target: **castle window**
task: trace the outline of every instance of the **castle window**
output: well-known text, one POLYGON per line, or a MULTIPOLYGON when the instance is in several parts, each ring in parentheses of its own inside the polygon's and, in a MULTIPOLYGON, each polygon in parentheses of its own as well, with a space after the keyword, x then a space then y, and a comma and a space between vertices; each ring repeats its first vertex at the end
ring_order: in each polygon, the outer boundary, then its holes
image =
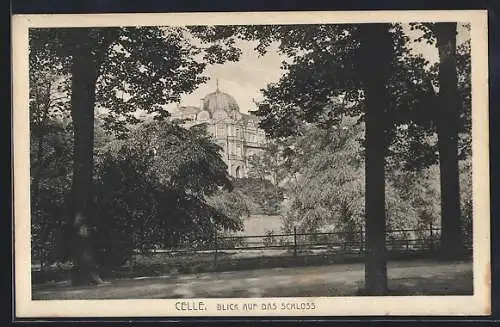
POLYGON ((223 125, 217 125, 216 128, 216 136, 225 136, 225 129, 223 125))

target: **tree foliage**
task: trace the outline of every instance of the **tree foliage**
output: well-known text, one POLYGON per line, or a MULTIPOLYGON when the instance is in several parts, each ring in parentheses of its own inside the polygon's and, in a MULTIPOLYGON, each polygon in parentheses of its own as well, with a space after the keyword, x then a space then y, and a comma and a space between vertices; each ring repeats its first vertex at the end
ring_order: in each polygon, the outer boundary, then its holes
MULTIPOLYGON (((136 111, 143 111, 156 115, 159 119, 169 114, 164 108, 166 104, 178 102, 183 94, 190 93, 207 80, 203 73, 208 63, 223 62, 227 60, 238 60, 240 50, 223 42, 204 43, 196 46, 192 41, 195 36, 185 27, 133 27, 107 28, 86 28, 30 29, 30 52, 37 57, 44 57, 46 67, 57 67, 69 74, 71 70, 71 59, 77 55, 79 50, 85 47, 92 47, 91 55, 100 56, 95 58, 98 69, 98 76, 95 87, 96 108, 104 108, 102 116, 105 129, 123 136, 130 124, 139 123, 136 111), (53 61, 46 61, 51 57, 53 61)), ((201 37, 205 28, 200 27, 197 34, 201 37)))
MULTIPOLYGON (((383 132, 384 142, 376 156, 385 156, 386 183, 378 188, 385 196, 386 226, 390 229, 401 227, 423 229, 439 220, 438 153, 436 130, 437 90, 439 86, 439 67, 412 53, 408 46, 409 41, 398 24, 391 24, 391 47, 387 47, 387 69, 379 70, 367 51, 367 25, 288 25, 188 27, 140 27, 30 30, 30 98, 33 214, 35 218, 33 237, 38 241, 61 239, 53 229, 74 224, 61 216, 71 216, 68 197, 72 177, 80 176, 82 161, 88 171, 72 188, 77 203, 90 208, 87 222, 100 263, 112 266, 122 264, 135 249, 148 250, 157 246, 203 245, 209 242, 215 231, 233 231, 241 228, 241 218, 249 214, 257 203, 264 213, 276 213, 285 194, 287 199, 282 212, 287 230, 296 225, 302 231, 316 231, 322 227, 353 234, 365 225, 365 150, 369 136, 364 137, 368 103, 367 86, 380 76, 377 72, 387 73, 384 91, 388 93, 386 104, 378 103, 381 110, 372 114, 383 132), (171 122, 145 124, 136 129, 131 127, 140 122, 136 112, 145 111, 161 121, 168 116, 165 105, 179 100, 182 94, 191 92, 207 80, 202 74, 207 64, 237 60, 241 51, 234 46, 237 38, 258 42, 255 50, 263 55, 271 43, 278 42, 280 52, 290 58, 281 65, 285 72, 279 81, 262 90, 265 99, 256 114, 262 117, 261 127, 275 140, 264 156, 251 158, 251 178, 235 180, 233 189, 217 147, 201 126, 187 130, 171 122), (100 117, 94 125, 94 107, 99 109, 100 117), (71 109, 73 126, 68 123, 71 109), (76 81, 80 87, 68 87, 76 81), (92 168, 94 155, 98 165, 92 168), (97 183, 92 185, 92 171, 97 183)), ((466 42, 457 49, 458 88, 461 101, 459 128, 459 155, 466 160, 470 155, 470 42, 466 42)), ((465 232, 471 225, 471 187, 460 188, 465 232)), ((470 161, 464 160, 461 185, 470 185, 470 161)), ((434 43, 431 27, 423 25, 424 39, 434 43)), ((70 233, 60 244, 72 245, 70 233)))
POLYGON ((101 282, 92 251, 92 222, 91 203, 94 195, 92 186, 94 143, 94 113, 96 108, 100 108, 103 113, 103 128, 125 138, 130 125, 138 122, 136 114, 139 109, 155 115, 159 120, 169 115, 163 106, 178 99, 183 93, 192 91, 207 79, 201 75, 206 65, 200 58, 205 53, 205 59, 224 61, 237 58, 239 51, 233 51, 234 57, 216 58, 222 54, 228 54, 219 43, 215 45, 194 46, 192 42, 188 42, 188 28, 130 27, 111 28, 46 28, 30 30, 30 56, 40 58, 61 69, 70 78, 71 118, 74 134, 71 214, 68 215, 74 237, 70 247, 73 252, 73 261, 76 266, 75 282, 101 282))
MULTIPOLYGON (((248 213, 244 201, 237 193, 229 192, 232 188, 225 164, 220 156, 220 149, 200 126, 188 130, 169 122, 152 122, 139 126, 127 139, 110 141, 97 151, 97 159, 91 227, 94 231, 93 241, 99 262, 103 267, 114 268, 123 264, 137 251, 148 253, 155 248, 188 247, 207 246, 212 240, 216 231, 221 233, 240 230, 242 226, 242 220, 248 213)), ((69 212, 66 207, 71 183, 69 173, 71 165, 69 156, 67 161, 60 160, 54 161, 63 168, 61 177, 56 166, 45 167, 44 172, 52 174, 50 181, 43 179, 42 190, 34 203, 42 205, 38 211, 33 211, 33 235, 35 249, 45 249, 46 263, 70 261, 68 249, 72 239, 65 215, 69 212), (44 242, 49 242, 53 246, 48 248, 44 242)), ((38 167, 36 160, 32 165, 38 167)))
POLYGON ((454 259, 461 256, 464 252, 463 230, 461 224, 459 169, 459 134, 464 124, 462 103, 459 88, 459 82, 457 62, 457 23, 453 22, 443 23, 424 23, 413 25, 423 31, 426 39, 431 44, 435 42, 439 55, 439 62, 437 72, 439 89, 433 109, 435 110, 434 121, 436 125, 438 140, 439 158, 441 185, 441 204, 442 218, 441 222, 442 228, 440 247, 442 253, 446 258, 454 259))
POLYGON ((284 191, 282 187, 275 185, 267 179, 261 178, 247 177, 233 180, 234 189, 234 193, 237 193, 245 202, 250 213, 255 214, 274 215, 278 213, 280 209, 281 203, 283 200, 283 193, 284 191))
MULTIPOLYGON (((383 234, 385 211, 383 207, 385 193, 384 186, 376 187, 384 184, 384 157, 392 157, 392 163, 398 165, 397 155, 412 153, 406 156, 408 168, 416 168, 428 166, 436 160, 436 152, 426 146, 433 134, 433 123, 438 125, 440 162, 454 162, 455 142, 444 147, 442 132, 456 127, 453 110, 448 110, 454 121, 448 128, 444 119, 437 119, 436 114, 443 118, 445 109, 453 106, 457 99, 452 93, 455 88, 450 66, 455 58, 454 49, 448 54, 447 49, 454 39, 448 40, 441 25, 429 27, 437 39, 441 60, 438 77, 441 90, 438 99, 426 67, 428 63, 420 56, 413 55, 408 46, 408 40, 399 24, 392 24, 390 37, 381 25, 348 25, 333 25, 229 27, 243 38, 258 41, 257 51, 264 52, 271 42, 277 41, 281 52, 289 56, 291 60, 282 64, 286 72, 279 81, 263 90, 265 99, 256 114, 263 117, 261 125, 271 137, 279 138, 301 133, 303 122, 312 123, 327 129, 339 122, 343 114, 358 116, 366 122, 366 207, 368 239, 367 272, 368 288, 374 287, 383 292, 386 278, 385 268, 376 262, 384 262, 383 234), (400 134, 406 134, 405 146, 397 146, 400 134), (368 266, 379 267, 371 270, 368 266)), ((451 181, 447 192, 454 192, 459 181, 451 164, 444 164, 453 175, 443 179, 451 181)), ((443 208, 451 208, 458 196, 445 194, 446 189, 441 190, 443 208)), ((430 41, 430 36, 423 36, 430 41)))
POLYGON ((342 232, 350 230, 359 231, 364 224, 364 162, 361 148, 358 139, 364 131, 361 125, 356 124, 356 119, 345 118, 341 124, 333 126, 328 129, 322 129, 315 126, 308 126, 306 132, 303 136, 293 137, 289 142, 288 159, 292 167, 293 172, 288 180, 286 187, 287 193, 287 203, 283 211, 285 231, 289 231, 295 227, 304 232, 333 231, 342 232))
MULTIPOLYGON (((281 64, 286 73, 275 83, 271 83, 263 92, 264 100, 256 113, 262 117, 262 126, 270 136, 278 138, 287 136, 291 133, 301 134, 303 122, 313 122, 319 126, 329 127, 345 114, 363 118, 363 105, 364 97, 359 72, 360 25, 351 24, 347 25, 275 25, 253 26, 214 26, 213 36, 239 38, 258 42, 255 48, 260 54, 266 53, 271 43, 278 42, 278 51, 289 58, 281 64)), ((387 125, 387 156, 399 163, 404 155, 409 169, 417 169, 437 162, 436 146, 432 139, 435 132, 435 115, 436 98, 435 89, 439 87, 437 76, 438 65, 434 64, 429 69, 429 62, 423 57, 411 51, 410 46, 411 40, 405 35, 401 24, 393 24, 392 29, 394 54, 390 79, 388 85, 391 95, 387 125)), ((457 48, 457 57, 460 92, 463 104, 461 114, 462 139, 470 134, 470 41, 466 41, 457 48)), ((429 33, 421 38, 432 43, 436 40, 429 33)), ((468 152, 470 142, 464 140, 460 147, 468 152)))
MULTIPOLYGON (((220 156, 220 149, 200 126, 185 129, 170 122, 142 124, 127 140, 111 143, 104 150, 103 159, 99 163, 98 195, 97 204, 98 211, 96 215, 101 245, 104 240, 107 245, 119 249, 121 240, 125 238, 134 249, 149 250, 154 246, 165 247, 187 246, 194 247, 205 245, 212 241, 215 231, 220 230, 237 230, 241 228, 241 216, 243 210, 228 214, 239 205, 238 199, 230 199, 215 201, 206 199, 225 189, 230 191, 231 185, 227 172, 227 167, 220 156)), ((101 250, 108 247, 100 246, 101 250)))
POLYGON ((279 186, 287 174, 286 163, 283 157, 283 144, 274 140, 270 140, 267 144, 265 150, 258 154, 254 154, 248 158, 248 173, 250 178, 266 179, 270 180, 274 185, 279 186))
POLYGON ((29 69, 30 154, 31 228, 32 253, 35 258, 40 258, 41 264, 52 263, 64 247, 55 247, 64 237, 62 232, 66 223, 64 218, 67 213, 66 201, 70 190, 71 172, 71 129, 67 121, 68 115, 68 98, 64 95, 68 88, 67 80, 64 75, 64 66, 48 53, 45 48, 38 52, 29 52, 29 69))

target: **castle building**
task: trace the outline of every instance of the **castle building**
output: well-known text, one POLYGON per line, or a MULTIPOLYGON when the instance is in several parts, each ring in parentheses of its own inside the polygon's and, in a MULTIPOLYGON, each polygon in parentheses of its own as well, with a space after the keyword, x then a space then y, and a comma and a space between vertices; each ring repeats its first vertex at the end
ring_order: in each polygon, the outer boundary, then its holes
POLYGON ((188 119, 184 126, 188 127, 200 124, 206 124, 208 132, 212 135, 215 141, 222 149, 222 155, 223 159, 227 165, 229 174, 234 177, 239 178, 248 177, 249 164, 248 159, 254 154, 258 155, 266 148, 266 139, 264 131, 258 127, 259 118, 254 115, 241 113, 239 106, 235 99, 230 95, 220 91, 217 82, 217 87, 215 91, 206 95, 201 101, 201 106, 182 106, 178 105, 177 110, 172 114, 172 118, 183 119, 188 119))

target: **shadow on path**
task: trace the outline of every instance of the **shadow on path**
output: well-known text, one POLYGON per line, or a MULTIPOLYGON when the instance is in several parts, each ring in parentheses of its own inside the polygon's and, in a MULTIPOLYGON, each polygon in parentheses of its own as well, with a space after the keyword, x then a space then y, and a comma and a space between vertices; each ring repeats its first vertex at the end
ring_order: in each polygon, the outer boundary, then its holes
MULTIPOLYGON (((33 300, 80 299, 142 299, 248 297, 309 297, 332 296, 355 296, 357 291, 364 284, 364 264, 353 264, 312 267, 277 268, 246 271, 219 272, 184 275, 168 275, 156 277, 142 277, 131 279, 113 280, 110 285, 74 287, 67 284, 37 285, 33 287, 33 300)), ((443 263, 427 261, 388 263, 389 287, 395 291, 395 295, 471 295, 473 290, 472 262, 451 262, 443 263)))

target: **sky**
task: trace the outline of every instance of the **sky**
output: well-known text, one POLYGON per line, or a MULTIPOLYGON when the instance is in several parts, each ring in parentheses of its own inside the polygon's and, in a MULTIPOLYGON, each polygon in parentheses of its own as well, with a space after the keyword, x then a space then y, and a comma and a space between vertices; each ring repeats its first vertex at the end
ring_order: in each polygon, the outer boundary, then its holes
MULTIPOLYGON (((254 46, 251 42, 243 41, 238 41, 237 45, 243 51, 238 62, 228 62, 224 64, 211 65, 207 67, 205 73, 210 79, 191 94, 183 96, 181 101, 181 105, 187 105, 200 106, 201 100, 205 95, 216 90, 216 81, 218 78, 219 90, 229 94, 234 97, 239 105, 241 112, 246 113, 250 110, 254 110, 257 108, 251 99, 261 99, 260 89, 265 88, 269 83, 278 81, 284 71, 281 70, 281 62, 286 58, 278 54, 277 49, 277 44, 273 44, 266 55, 260 56, 257 52, 253 50, 254 46)), ((174 108, 175 104, 168 107, 174 108)))
MULTIPOLYGON (((254 46, 251 42, 239 41, 237 45, 241 47, 242 53, 239 62, 232 62, 208 66, 205 73, 210 79, 191 94, 182 96, 181 105, 185 105, 200 106, 201 100, 204 96, 216 90, 216 79, 218 82, 220 91, 227 93, 234 97, 243 113, 257 109, 252 99, 258 100, 263 98, 259 90, 265 88, 269 83, 277 82, 284 71, 281 70, 281 63, 285 58, 277 52, 277 44, 272 45, 267 54, 259 56, 257 52, 253 50, 254 46)), ((435 45, 429 45, 424 42, 417 43, 413 41, 412 49, 416 54, 421 53, 429 62, 433 63, 438 60, 438 53, 435 45)), ((470 34, 467 29, 459 24, 458 30, 457 41, 459 44, 468 39, 470 34)), ((414 39, 419 36, 420 32, 410 30, 409 26, 405 25, 403 29, 410 39, 414 39)), ((177 107, 174 103, 166 107, 172 111, 177 107)))

